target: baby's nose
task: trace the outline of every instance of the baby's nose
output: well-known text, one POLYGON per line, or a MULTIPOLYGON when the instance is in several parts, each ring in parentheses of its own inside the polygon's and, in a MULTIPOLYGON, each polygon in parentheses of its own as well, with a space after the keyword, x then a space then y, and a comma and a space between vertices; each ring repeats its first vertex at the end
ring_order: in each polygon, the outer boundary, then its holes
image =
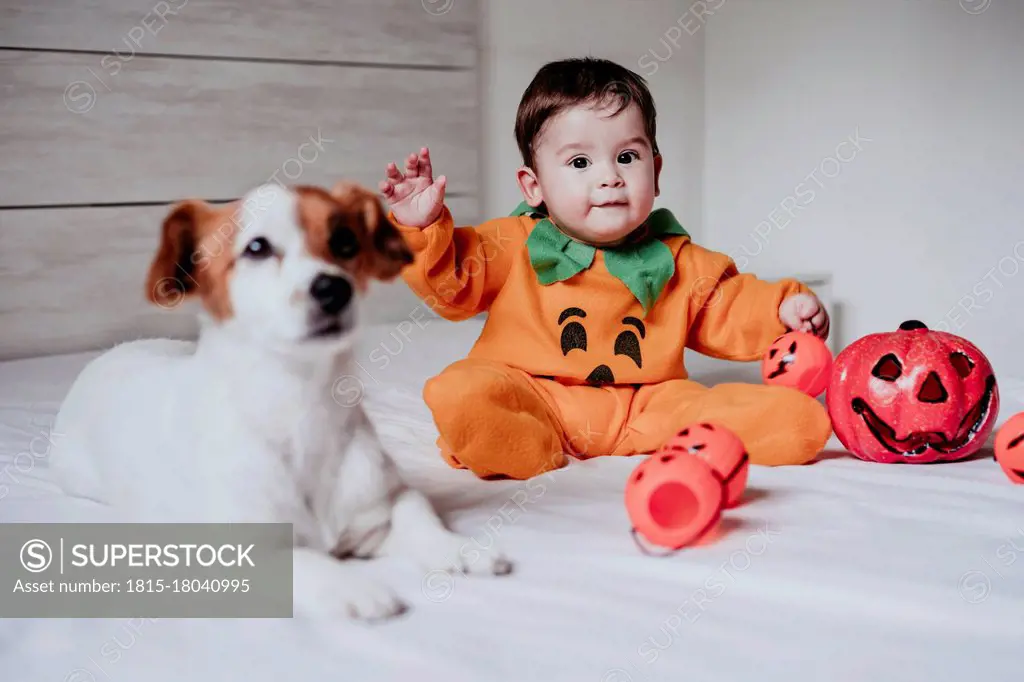
POLYGON ((603 177, 600 186, 603 187, 620 187, 624 185, 624 181, 618 173, 614 172, 610 172, 603 177))

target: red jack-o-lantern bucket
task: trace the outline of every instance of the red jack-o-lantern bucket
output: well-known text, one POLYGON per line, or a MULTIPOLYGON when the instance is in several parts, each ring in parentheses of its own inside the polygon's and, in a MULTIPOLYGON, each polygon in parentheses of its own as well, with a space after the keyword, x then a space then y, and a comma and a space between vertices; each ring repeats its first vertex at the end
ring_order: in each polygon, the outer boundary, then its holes
POLYGON ((1024 484, 1024 411, 1013 416, 1002 425, 997 432, 994 445, 995 459, 1009 479, 1015 484, 1024 484))
POLYGON ((994 427, 999 407, 999 393, 993 370, 986 356, 972 343, 952 333, 930 330, 921 322, 907 321, 897 331, 872 334, 859 339, 839 353, 834 362, 826 403, 837 437, 850 452, 861 459, 885 463, 924 463, 961 460, 970 456, 983 446, 994 427))
POLYGON ((749 459, 742 440, 723 425, 702 422, 689 425, 682 429, 634 469, 626 484, 625 503, 633 528, 634 538, 638 535, 650 543, 673 551, 697 543, 717 526, 724 509, 738 503, 745 489, 749 468, 749 459))
POLYGON ((825 342, 813 335, 805 332, 793 331, 779 337, 763 354, 761 363, 762 379, 765 384, 785 386, 797 389, 813 397, 819 396, 827 387, 829 383, 834 361, 832 354, 825 342))
POLYGON ((741 439, 732 431, 719 424, 704 423, 690 424, 667 441, 662 450, 666 452, 681 452, 700 457, 712 467, 721 479, 726 488, 725 507, 732 507, 738 504, 745 490, 749 472, 749 456, 741 439))

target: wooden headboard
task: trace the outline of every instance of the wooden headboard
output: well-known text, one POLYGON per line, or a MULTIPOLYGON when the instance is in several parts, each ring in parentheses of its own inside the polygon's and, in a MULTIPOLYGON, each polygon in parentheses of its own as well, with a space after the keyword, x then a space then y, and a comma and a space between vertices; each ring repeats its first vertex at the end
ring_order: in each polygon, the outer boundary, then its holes
MULTIPOLYGON (((194 308, 163 310, 145 303, 145 276, 168 205, 186 196, 229 201, 264 181, 328 186, 345 177, 375 189, 386 165, 428 144, 435 163, 448 177, 449 205, 459 223, 477 221, 481 183, 478 155, 477 0, 94 0, 85 4, 60 0, 18 0, 0 5, 0 90, 3 94, 0 134, 0 359, 99 349, 120 341, 153 335, 187 338, 195 334, 194 308)), ((374 286, 371 323, 406 318, 418 303, 400 282, 374 286)))

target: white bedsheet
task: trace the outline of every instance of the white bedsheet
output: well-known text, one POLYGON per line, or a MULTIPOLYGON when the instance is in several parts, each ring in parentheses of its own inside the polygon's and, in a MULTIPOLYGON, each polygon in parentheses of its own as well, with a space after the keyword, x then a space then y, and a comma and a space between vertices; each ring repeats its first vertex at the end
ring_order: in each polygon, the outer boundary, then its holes
MULTIPOLYGON (((477 321, 455 324, 433 320, 367 330, 361 352, 366 406, 408 476, 437 499, 451 524, 483 545, 499 541, 517 563, 512 577, 461 579, 424 588, 423 575, 403 564, 381 561, 375 567, 413 607, 402 619, 378 626, 341 622, 329 630, 312 632, 289 620, 0 620, 0 678, 9 682, 213 680, 589 680, 596 682, 687 679, 700 681, 821 680, 1020 680, 1024 673, 1024 486, 1012 486, 990 457, 960 463, 917 467, 867 464, 842 453, 835 439, 827 456, 811 466, 770 469, 752 468, 748 503, 728 513, 724 533, 716 542, 665 558, 646 557, 633 545, 622 497, 624 481, 638 460, 603 458, 579 463, 533 482, 483 482, 443 464, 435 452, 435 430, 419 394, 423 380, 466 353, 479 327, 477 321), (520 489, 530 494, 521 510, 510 501, 520 489)), ((54 494, 45 483, 49 428, 64 393, 91 353, 0 364, 0 522, 103 519, 97 508, 54 494)), ((712 363, 693 355, 687 363, 697 380, 757 379, 756 367, 712 363)), ((1024 408, 1024 380, 1000 376, 1003 405, 1000 422, 1024 408)))

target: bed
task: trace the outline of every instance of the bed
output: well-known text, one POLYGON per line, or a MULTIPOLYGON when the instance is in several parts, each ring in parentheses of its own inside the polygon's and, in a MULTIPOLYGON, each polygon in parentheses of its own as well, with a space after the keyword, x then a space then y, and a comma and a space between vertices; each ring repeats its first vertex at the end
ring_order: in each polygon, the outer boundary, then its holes
MULTIPOLYGON (((746 503, 728 513, 715 542, 665 558, 648 557, 633 544, 623 499, 624 483, 638 460, 603 458, 578 462, 533 482, 485 482, 444 465, 434 447, 436 431, 420 395, 423 381, 469 350, 481 322, 454 324, 409 316, 419 303, 399 287, 379 292, 360 350, 365 406, 408 478, 434 499, 451 525, 481 544, 500 543, 517 564, 511 577, 432 581, 403 563, 380 561, 372 565, 412 606, 401 619, 374 626, 343 621, 315 631, 294 620, 3 619, 0 612, 0 679, 4 682, 91 682, 379 680, 642 682, 646 680, 751 681, 755 680, 1019 680, 1024 629, 1024 486, 1012 487, 988 455, 956 464, 912 468, 866 464, 844 454, 835 440, 819 462, 801 467, 751 470, 746 503)), ((53 420, 69 384, 98 348, 140 336, 190 336, 195 330, 188 310, 160 310, 143 301, 141 287, 168 204, 186 197, 223 201, 271 180, 328 186, 342 177, 374 186, 386 164, 429 142, 435 168, 446 168, 449 208, 463 225, 483 217, 484 189, 496 187, 481 153, 491 85, 518 80, 558 47, 481 41, 479 0, 386 0, 302 1, 35 0, 6 4, 0 28, 0 83, 5 98, 0 160, 0 523, 107 520, 102 508, 55 492, 46 475, 53 420)), ((757 367, 716 362, 691 354, 687 366, 700 382, 758 381, 757 367)), ((663 31, 656 18, 610 44, 625 56, 645 53, 663 31)), ((700 208, 701 166, 673 172, 680 205, 700 208)), ((1024 375, 1000 378, 1004 418, 1024 409, 1024 375)), ((675 73, 703 72, 701 52, 686 48, 673 57, 675 73)), ((658 80, 670 97, 702 103, 686 89, 689 77, 658 80)), ((596 46, 601 42, 585 29, 575 39, 596 46)), ((689 137, 667 143, 689 152, 689 137)))
MULTIPOLYGON (((576 462, 535 482, 483 481, 443 465, 433 445, 436 432, 419 394, 423 380, 468 351, 482 322, 451 323, 430 318, 417 323, 373 325, 362 336, 364 404, 406 475, 435 499, 450 524, 482 545, 499 542, 517 563, 512 576, 431 581, 402 562, 379 561, 374 569, 391 581, 412 608, 398 620, 370 625, 343 621, 317 630, 292 620, 191 619, 5 620, 0 624, 3 679, 10 681, 300 680, 591 680, 598 682, 657 680, 999 680, 1019 679, 1024 616, 1024 489, 1010 485, 988 453, 967 462, 919 467, 869 464, 850 457, 835 440, 819 461, 803 467, 751 469, 746 501, 728 514, 715 541, 665 558, 647 556, 633 543, 622 497, 624 482, 638 459, 601 458, 576 462), (531 493, 520 509, 509 501, 529 484, 531 493)), ((102 509, 62 495, 47 482, 46 456, 58 403, 92 352, 0 362, 0 522, 104 520, 102 509)), ((756 366, 716 362, 691 353, 687 362, 694 378, 709 383, 730 380, 757 381, 756 366)), ((1002 378, 1003 419, 1024 408, 1024 380, 1002 378)))

